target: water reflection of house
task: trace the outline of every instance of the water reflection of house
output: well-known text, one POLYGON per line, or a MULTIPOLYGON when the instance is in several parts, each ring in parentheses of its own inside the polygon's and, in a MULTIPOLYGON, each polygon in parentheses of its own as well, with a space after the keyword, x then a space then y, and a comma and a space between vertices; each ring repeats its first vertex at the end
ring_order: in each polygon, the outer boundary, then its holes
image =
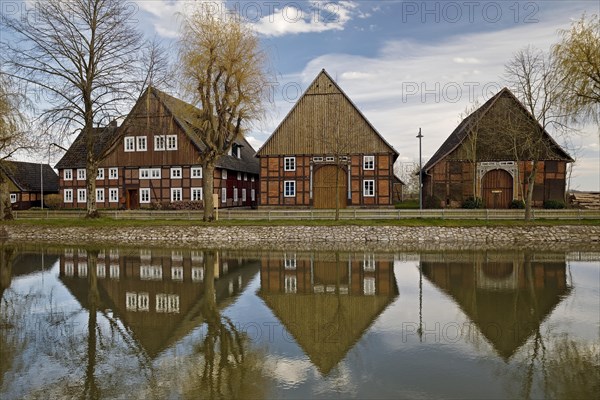
MULTIPOLYGON (((205 294, 204 287, 205 266, 203 252, 199 251, 141 249, 137 250, 127 250, 109 249, 99 253, 96 269, 96 274, 101 303, 98 309, 102 311, 110 311, 132 332, 133 336, 152 358, 205 321, 200 311, 205 294)), ((239 294, 257 272, 259 267, 258 262, 225 257, 217 257, 213 267, 215 272, 215 295, 218 307, 224 307, 239 294)), ((79 249, 66 249, 60 261, 60 278, 83 306, 88 309, 89 275, 86 251, 79 249)))
POLYGON ((36 273, 51 269, 60 256, 53 254, 41 249, 39 251, 17 250, 10 246, 0 246, 0 298, 2 298, 3 293, 11 284, 12 280, 18 277, 36 273))
POLYGON ((356 253, 348 254, 296 253, 284 254, 272 254, 261 261, 261 286, 259 294, 318 369, 321 373, 326 375, 338 364, 384 310, 399 294, 393 270, 393 256, 356 253))
POLYGON ((516 351, 540 326, 543 321, 571 290, 567 275, 565 254, 553 254, 551 258, 547 253, 541 261, 532 255, 516 252, 482 252, 480 253, 441 253, 421 255, 421 266, 424 276, 436 286, 451 296, 483 335, 492 345, 498 354, 505 359, 510 358, 516 351))

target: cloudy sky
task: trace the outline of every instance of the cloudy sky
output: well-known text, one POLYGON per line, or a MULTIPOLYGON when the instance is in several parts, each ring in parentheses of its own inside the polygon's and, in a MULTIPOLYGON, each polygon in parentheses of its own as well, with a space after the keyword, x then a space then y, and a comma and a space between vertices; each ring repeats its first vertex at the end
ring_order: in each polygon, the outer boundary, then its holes
MULTIPOLYGON (((209 2, 216 13, 224 13, 228 9, 236 9, 258 32, 276 73, 275 100, 268 119, 248 134, 251 143, 257 148, 265 141, 321 69, 325 68, 377 129, 400 153, 399 161, 407 164, 418 160, 418 141, 415 136, 422 129, 424 162, 433 154, 458 123, 461 113, 476 100, 482 103, 503 87, 504 66, 515 52, 530 44, 546 51, 558 38, 557 30, 567 27, 584 13, 600 13, 600 2, 596 1, 391 1, 217 1, 209 2)), ((156 35, 168 42, 176 43, 180 18, 198 2, 167 0, 135 0, 130 4, 134 21, 148 35, 156 35)), ((600 129, 595 126, 588 126, 572 137, 574 150, 570 151, 577 159, 572 188, 584 190, 600 190, 600 129)))

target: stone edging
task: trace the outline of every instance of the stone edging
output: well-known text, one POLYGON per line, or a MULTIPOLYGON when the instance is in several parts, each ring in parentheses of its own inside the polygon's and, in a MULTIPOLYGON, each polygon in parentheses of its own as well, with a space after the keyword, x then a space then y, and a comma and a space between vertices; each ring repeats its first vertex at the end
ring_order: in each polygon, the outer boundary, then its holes
POLYGON ((460 247, 481 248, 545 246, 549 247, 571 245, 600 246, 600 226, 583 225, 545 226, 444 227, 361 226, 196 226, 123 227, 109 228, 73 227, 66 228, 8 225, 0 228, 0 237, 11 241, 62 244, 112 243, 122 245, 153 245, 248 248, 279 248, 288 246, 314 248, 353 248, 357 247, 394 248, 421 248, 460 247))

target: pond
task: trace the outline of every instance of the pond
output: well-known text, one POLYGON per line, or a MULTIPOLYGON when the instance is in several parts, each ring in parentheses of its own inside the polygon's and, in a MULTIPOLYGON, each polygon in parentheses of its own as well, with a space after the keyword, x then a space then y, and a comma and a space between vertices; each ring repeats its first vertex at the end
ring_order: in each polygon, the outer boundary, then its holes
POLYGON ((278 398, 590 398, 600 390, 599 363, 600 253, 570 251, 564 252, 518 250, 387 252, 251 251, 144 248, 101 248, 4 245, 0 246, 0 399, 90 398, 95 399, 278 398))

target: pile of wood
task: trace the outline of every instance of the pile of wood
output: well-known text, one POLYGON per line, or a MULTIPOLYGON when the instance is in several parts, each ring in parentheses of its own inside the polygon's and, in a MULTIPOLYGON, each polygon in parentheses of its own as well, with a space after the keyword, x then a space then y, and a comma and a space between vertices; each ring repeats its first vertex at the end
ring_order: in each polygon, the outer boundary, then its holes
POLYGON ((587 209, 596 210, 600 210, 600 192, 572 192, 569 196, 569 202, 573 208, 587 209))

